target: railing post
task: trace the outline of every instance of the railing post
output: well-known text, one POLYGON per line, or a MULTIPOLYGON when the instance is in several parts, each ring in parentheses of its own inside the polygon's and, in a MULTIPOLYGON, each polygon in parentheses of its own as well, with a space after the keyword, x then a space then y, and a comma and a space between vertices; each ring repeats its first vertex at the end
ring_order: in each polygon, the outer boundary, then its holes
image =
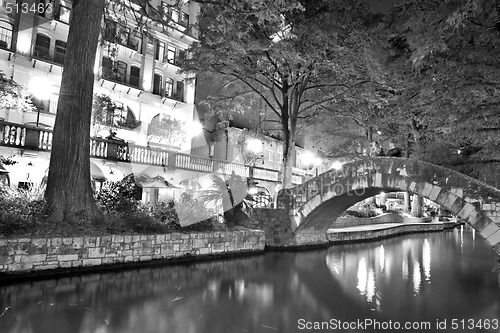
POLYGON ((176 165, 177 153, 172 151, 170 152, 169 150, 167 162, 167 167, 171 169, 175 169, 176 165))

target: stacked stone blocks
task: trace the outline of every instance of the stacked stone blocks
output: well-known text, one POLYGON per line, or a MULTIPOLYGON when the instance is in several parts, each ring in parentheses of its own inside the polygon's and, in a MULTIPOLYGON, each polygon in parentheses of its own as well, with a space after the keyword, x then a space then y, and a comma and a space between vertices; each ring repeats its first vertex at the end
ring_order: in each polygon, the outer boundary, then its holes
POLYGON ((265 244, 264 232, 256 230, 243 230, 230 232, 190 233, 178 233, 155 235, 118 235, 98 237, 75 237, 36 239, 23 238, 19 239, 0 239, 0 273, 17 272, 26 272, 64 268, 62 269, 121 263, 142 262, 157 259, 169 259, 182 257, 188 255, 196 256, 211 255, 217 255, 236 252, 263 251, 265 244))

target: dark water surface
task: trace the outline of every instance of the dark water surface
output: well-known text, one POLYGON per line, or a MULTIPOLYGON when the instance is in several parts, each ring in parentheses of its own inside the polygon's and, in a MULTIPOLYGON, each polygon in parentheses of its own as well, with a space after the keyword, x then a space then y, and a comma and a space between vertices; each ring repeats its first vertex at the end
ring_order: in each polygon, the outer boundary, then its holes
POLYGON ((471 229, 465 227, 445 232, 408 235, 375 242, 337 246, 324 250, 287 253, 269 253, 253 257, 136 270, 117 273, 95 274, 0 287, 0 333, 117 333, 143 333, 296 332, 372 332, 409 331, 403 325, 419 326, 414 332, 500 332, 500 275, 491 271, 496 265, 494 251, 471 229))

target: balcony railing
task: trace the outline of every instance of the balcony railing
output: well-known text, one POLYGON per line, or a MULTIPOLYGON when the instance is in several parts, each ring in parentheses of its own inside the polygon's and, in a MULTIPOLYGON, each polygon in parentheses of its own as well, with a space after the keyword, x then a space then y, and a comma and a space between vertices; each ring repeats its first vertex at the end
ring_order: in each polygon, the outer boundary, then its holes
MULTIPOLYGON (((90 156, 94 158, 100 158, 114 161, 147 164, 166 167, 170 169, 182 169, 208 173, 216 173, 226 175, 230 175, 234 172, 238 176, 276 182, 281 181, 281 175, 278 171, 211 159, 182 153, 137 145, 115 140, 110 140, 99 138, 91 138, 90 143, 90 156)), ((50 151, 52 146, 52 131, 35 127, 0 121, 0 146, 4 146, 16 148, 40 151, 50 151)), ((297 184, 303 183, 300 176, 294 176, 293 182, 297 184)))

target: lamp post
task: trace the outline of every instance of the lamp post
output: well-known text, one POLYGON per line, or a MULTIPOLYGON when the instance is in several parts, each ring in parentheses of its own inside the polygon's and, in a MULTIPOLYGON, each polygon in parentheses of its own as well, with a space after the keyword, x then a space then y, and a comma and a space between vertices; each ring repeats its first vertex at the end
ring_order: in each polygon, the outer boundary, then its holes
MULTIPOLYGON (((41 100, 45 100, 49 99, 52 94, 53 90, 52 84, 47 78, 43 77, 35 77, 31 79, 28 88, 29 92, 36 98, 41 100)), ((36 126, 39 126, 40 113, 40 109, 37 105, 37 115, 36 126)))

